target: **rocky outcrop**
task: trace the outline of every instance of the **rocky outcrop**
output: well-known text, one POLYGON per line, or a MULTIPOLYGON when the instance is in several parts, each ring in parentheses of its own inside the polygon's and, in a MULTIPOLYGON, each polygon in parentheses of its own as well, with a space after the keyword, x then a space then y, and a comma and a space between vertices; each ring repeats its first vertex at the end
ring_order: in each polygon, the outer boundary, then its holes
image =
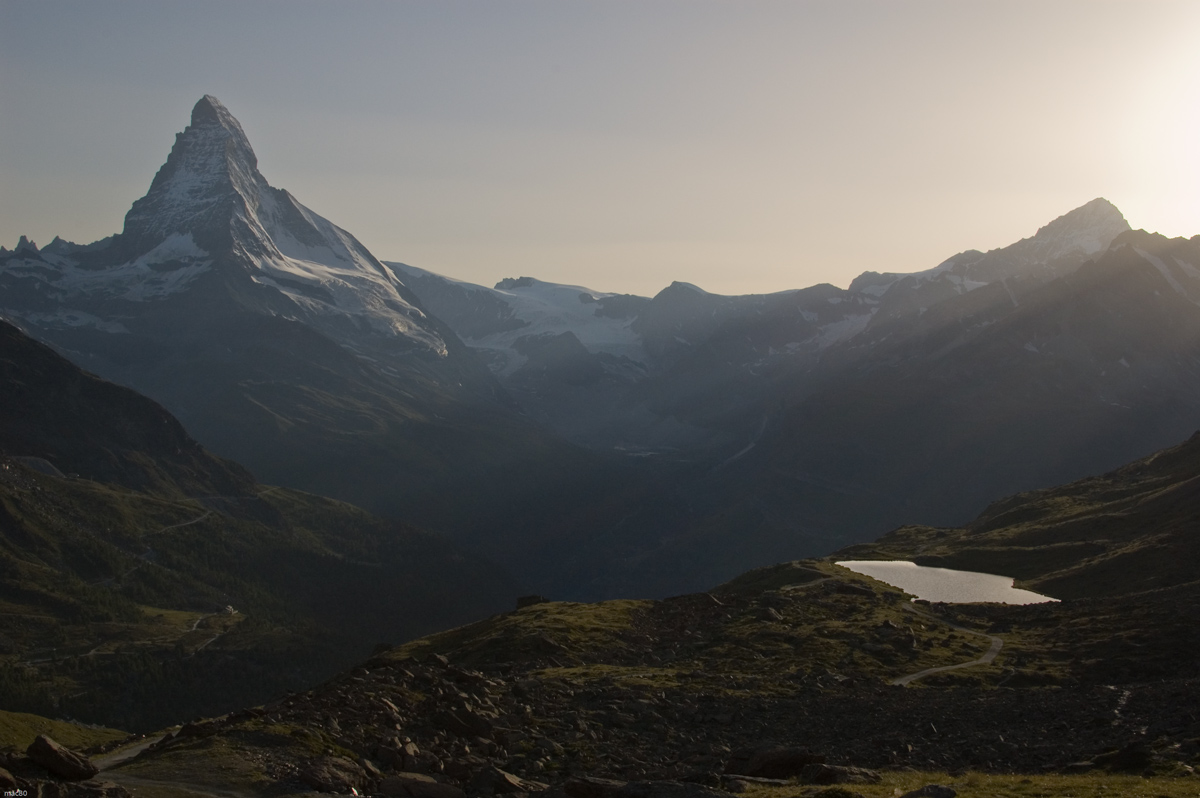
POLYGON ((930 784, 914 790, 905 793, 899 798, 956 798, 957 794, 956 790, 951 787, 937 784, 930 784))
POLYGON ((69 781, 81 781, 95 776, 99 771, 84 755, 74 752, 45 735, 38 735, 27 749, 26 754, 33 761, 57 777, 69 781))
POLYGON ((805 783, 822 785, 833 784, 856 784, 879 783, 883 777, 876 771, 864 768, 848 766, 839 766, 824 764, 813 764, 804 767, 800 774, 801 781, 805 783))
POLYGON ((25 790, 29 798, 134 798, 133 794, 125 788, 112 782, 95 780, 87 780, 75 782, 63 782, 41 781, 26 784, 25 790))
POLYGON ((383 779, 379 785, 379 791, 385 795, 400 798, 466 798, 466 793, 461 789, 453 785, 442 783, 427 775, 418 773, 401 772, 383 779))
POLYGON ((744 749, 732 755, 726 765, 725 772, 729 774, 776 779, 786 778, 799 775, 806 766, 825 763, 825 757, 801 748, 778 746, 748 750, 744 749))
POLYGON ((306 785, 320 792, 341 793, 348 793, 352 790, 360 790, 367 785, 367 775, 361 766, 345 757, 326 756, 314 760, 301 770, 300 779, 306 785))

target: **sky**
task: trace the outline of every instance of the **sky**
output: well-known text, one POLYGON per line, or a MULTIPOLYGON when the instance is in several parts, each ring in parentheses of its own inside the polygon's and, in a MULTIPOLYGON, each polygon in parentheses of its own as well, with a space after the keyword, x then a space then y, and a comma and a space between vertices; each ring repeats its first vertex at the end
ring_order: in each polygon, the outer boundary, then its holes
POLYGON ((608 291, 652 295, 676 279, 724 294, 769 292, 827 282, 843 286, 864 270, 907 272, 929 268, 961 250, 1003 247, 1097 196, 1114 202, 1133 226, 1173 236, 1200 234, 1200 2, 1073 0, 760 2, 756 0, 546 0, 408 2, 0 0, 0 243, 11 248, 22 234, 42 245, 57 235, 82 244, 120 231, 129 204, 144 194, 199 97, 213 93, 241 121, 267 180, 358 237, 377 256, 488 286, 505 277, 526 275, 608 291))

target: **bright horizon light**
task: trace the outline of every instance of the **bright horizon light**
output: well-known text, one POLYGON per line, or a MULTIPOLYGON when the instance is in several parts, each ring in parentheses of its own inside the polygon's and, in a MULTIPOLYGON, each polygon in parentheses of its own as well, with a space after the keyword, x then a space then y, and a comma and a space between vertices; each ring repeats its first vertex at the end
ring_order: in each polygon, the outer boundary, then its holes
POLYGON ((485 285, 523 275, 602 290, 652 295, 676 279, 719 293, 762 293, 828 282, 843 286, 865 270, 907 272, 927 269, 962 250, 1002 248, 1097 196, 1113 201, 1133 226, 1172 236, 1200 234, 1200 6, 1193 2, 1080 0, 967 4, 948 0, 808 2, 657 0, 637 4, 579 3, 360 2, 352 10, 324 2, 88 3, 80 0, 0 1, 0 243, 11 248, 22 233, 42 245, 57 235, 83 244, 120 231, 126 210, 145 192, 200 95, 212 93, 243 123, 267 179, 356 236, 377 256, 485 285))

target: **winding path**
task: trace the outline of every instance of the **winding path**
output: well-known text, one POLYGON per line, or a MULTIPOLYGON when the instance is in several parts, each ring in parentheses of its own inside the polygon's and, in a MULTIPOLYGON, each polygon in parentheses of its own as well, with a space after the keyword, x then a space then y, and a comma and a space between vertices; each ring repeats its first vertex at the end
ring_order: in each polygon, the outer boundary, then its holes
POLYGON ((152 534, 160 534, 169 530, 187 526, 198 523, 213 514, 213 510, 209 509, 201 515, 191 520, 163 527, 152 534))
POLYGON ((125 787, 135 791, 140 787, 147 788, 167 789, 179 795, 199 796, 201 798, 260 798, 259 794, 249 791, 243 791, 230 788, 222 788, 208 785, 200 786, 193 783, 154 779, 118 772, 105 772, 105 778, 125 787))
POLYGON ((929 668, 891 680, 890 685, 904 686, 930 675, 970 667, 989 664, 993 662, 1003 646, 1003 640, 999 637, 971 630, 930 614, 923 612, 910 604, 905 604, 904 608, 925 619, 943 624, 961 632, 987 638, 990 642, 990 648, 978 659, 952 665, 929 668))
POLYGON ((92 763, 101 771, 105 771, 137 757, 141 753, 160 741, 167 735, 164 733, 147 737, 133 745, 119 749, 112 753, 96 756, 91 758, 92 763))

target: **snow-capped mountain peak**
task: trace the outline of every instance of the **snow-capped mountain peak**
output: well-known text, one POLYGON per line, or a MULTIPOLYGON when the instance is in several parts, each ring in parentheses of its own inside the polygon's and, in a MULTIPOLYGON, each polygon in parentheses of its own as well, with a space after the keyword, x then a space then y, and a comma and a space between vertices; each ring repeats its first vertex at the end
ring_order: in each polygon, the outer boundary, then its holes
POLYGON ((83 247, 66 245, 34 262, 10 265, 55 290, 61 298, 119 299, 138 302, 159 300, 191 290, 202 279, 222 279, 244 305, 313 325, 337 340, 360 347, 362 331, 383 337, 384 341, 446 354, 445 340, 420 308, 418 299, 353 236, 301 204, 288 192, 272 187, 258 169, 258 160, 241 125, 215 97, 207 94, 193 108, 189 126, 178 134, 166 162, 156 174, 146 195, 134 202, 126 216, 123 233, 112 240, 83 247))
POLYGON ((158 171, 147 194, 135 202, 126 216, 123 237, 127 246, 138 250, 155 246, 173 233, 192 233, 198 244, 209 251, 229 246, 229 221, 235 205, 252 205, 265 181, 257 170, 257 158, 240 124, 216 98, 206 94, 193 108, 190 125, 178 135, 165 164, 158 171))
POLYGON ((1041 227, 1033 237, 1019 243, 1027 243, 1031 253, 1044 261, 1049 261, 1076 252, 1093 255, 1106 249, 1116 236, 1130 229, 1128 222, 1117 207, 1104 198, 1097 198, 1041 227))
MULTIPOLYGON (((927 270, 908 274, 865 272, 851 283, 850 290, 881 298, 898 288, 912 292, 926 291, 932 286, 960 294, 994 283, 1010 280, 1034 279, 1040 281, 1062 276, 1076 269, 1084 262, 1105 251, 1117 236, 1129 230, 1130 226, 1118 209, 1106 199, 1097 198, 1044 225, 1032 236, 1005 247, 983 252, 968 249, 927 270)), ((914 306, 929 304, 926 300, 918 300, 914 306)), ((902 301, 913 306, 911 298, 902 301)))

